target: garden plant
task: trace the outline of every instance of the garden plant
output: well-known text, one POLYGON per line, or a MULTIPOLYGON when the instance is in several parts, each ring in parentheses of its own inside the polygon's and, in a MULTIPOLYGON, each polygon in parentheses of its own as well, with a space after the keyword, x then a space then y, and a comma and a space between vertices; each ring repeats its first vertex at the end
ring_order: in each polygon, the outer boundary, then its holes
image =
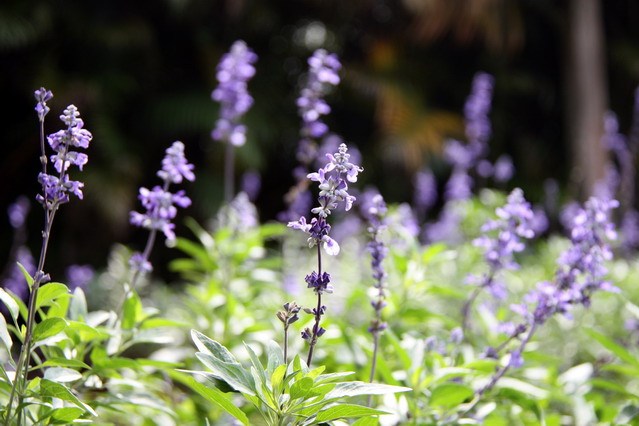
POLYGON ((515 171, 510 158, 490 153, 492 92, 498 81, 483 71, 476 74, 464 109, 465 139, 447 141, 444 154, 449 172, 441 183, 429 169, 416 174, 414 204, 389 204, 375 187, 358 187, 367 169, 355 144, 344 140, 323 121, 332 111, 326 98, 339 89, 341 66, 338 56, 319 48, 309 58, 297 103, 301 123, 293 181, 279 222, 261 222, 248 193, 235 190, 235 151, 247 143, 248 128, 242 120, 253 104, 248 85, 259 69, 258 57, 243 41, 236 41, 218 65, 212 99, 221 106, 211 139, 225 145, 223 206, 209 224, 201 224, 181 212, 192 204, 187 193, 198 172, 188 159, 191 147, 180 141, 168 143, 153 188, 139 188, 140 210, 130 212, 129 223, 149 233, 144 248, 115 245, 107 262, 97 273, 75 266, 64 283, 48 273, 49 242, 58 235, 54 220, 83 199, 82 168, 88 168, 91 144, 99 144, 73 104, 61 111, 62 129, 49 133, 51 90, 35 89, 35 110, 39 125, 40 192, 17 200, 8 211, 16 242, 10 254, 12 271, 0 288, 0 421, 7 426, 87 423, 110 425, 456 425, 556 425, 635 424, 639 419, 639 307, 636 211, 632 209, 635 175, 631 140, 620 133, 614 114, 606 116, 605 145, 616 157, 594 195, 582 203, 565 202, 560 218, 529 201, 522 189, 508 186, 515 171), (167 267, 180 278, 181 286, 166 287, 154 276, 153 252, 169 249, 175 255, 167 267), (26 248, 25 221, 29 213, 43 216, 40 253, 33 259, 26 248), (186 224, 187 235, 176 235, 176 221, 186 224), (557 220, 563 227, 548 227, 557 220))

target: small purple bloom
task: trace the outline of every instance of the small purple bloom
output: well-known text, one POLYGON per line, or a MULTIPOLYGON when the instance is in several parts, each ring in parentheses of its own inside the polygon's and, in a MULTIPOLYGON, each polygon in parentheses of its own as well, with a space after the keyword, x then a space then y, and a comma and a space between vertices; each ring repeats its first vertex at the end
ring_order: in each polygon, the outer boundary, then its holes
POLYGON ((20 263, 31 276, 35 275, 36 269, 35 261, 29 249, 24 246, 20 246, 16 252, 16 255, 14 259, 13 265, 10 269, 8 275, 4 280, 2 284, 5 289, 9 290, 20 298, 24 298, 28 293, 28 286, 24 276, 21 270, 16 263, 20 263))
POLYGON ((312 288, 316 294, 328 293, 333 293, 333 287, 330 283, 330 275, 324 271, 320 276, 314 271, 305 277, 305 279, 308 288, 312 288))
POLYGON ((8 211, 9 221, 11 225, 14 229, 18 229, 23 227, 29 212, 30 208, 30 203, 27 197, 21 195, 14 203, 9 206, 8 211))
POLYGON ((494 169, 493 176, 495 181, 501 183, 506 182, 510 180, 514 174, 514 166, 511 157, 507 155, 501 155, 497 160, 494 165, 494 169))
POLYGON ((181 183, 183 179, 190 181, 195 181, 195 176, 193 172, 194 166, 188 163, 185 157, 184 152, 185 147, 183 143, 179 141, 175 141, 166 151, 166 154, 162 161, 162 169, 157 172, 157 176, 161 178, 163 181, 173 183, 181 183))
POLYGON ((303 120, 304 124, 302 130, 303 137, 308 137, 317 138, 322 136, 327 133, 328 129, 327 125, 321 121, 321 117, 330 113, 330 106, 325 102, 323 98, 328 91, 330 86, 336 86, 340 81, 338 71, 342 68, 339 60, 335 54, 330 54, 323 49, 319 49, 308 59, 309 71, 305 87, 301 90, 301 94, 297 101, 299 113, 303 120))
POLYGON ((256 171, 247 171, 242 175, 241 186, 241 192, 244 192, 248 197, 251 202, 255 202, 259 194, 261 187, 261 178, 260 174, 256 171))
POLYGON ((177 216, 177 207, 187 208, 191 203, 190 198, 186 196, 183 190, 173 193, 167 189, 171 183, 181 182, 183 178, 189 180, 194 180, 195 176, 192 172, 193 166, 187 162, 184 156, 184 145, 179 141, 174 143, 166 150, 166 154, 162 162, 162 168, 157 175, 165 181, 163 187, 155 186, 150 190, 144 187, 140 188, 138 197, 146 211, 142 214, 136 211, 130 212, 130 223, 136 226, 151 230, 157 230, 163 232, 169 244, 175 239, 173 219, 177 216))
POLYGON ((481 72, 476 74, 473 80, 471 93, 466 102, 464 109, 466 132, 466 136, 471 144, 478 142, 481 145, 485 145, 490 137, 492 132, 490 121, 488 117, 491 107, 494 82, 494 78, 490 75, 486 73, 481 72))
POLYGON ((94 269, 89 265, 70 265, 66 270, 66 282, 70 290, 72 291, 76 288, 86 289, 87 285, 92 281, 95 275, 94 269))
POLYGON ((40 122, 43 122, 45 117, 50 110, 46 103, 51 99, 52 99, 53 95, 51 91, 42 87, 34 92, 37 103, 35 109, 38 115, 40 122))
POLYGON ((445 197, 447 201, 460 200, 464 200, 470 198, 472 191, 473 181, 465 169, 455 169, 446 184, 445 189, 445 197))
POLYGON ((152 272, 153 268, 151 263, 144 257, 142 253, 136 252, 130 257, 129 264, 132 270, 141 272, 142 273, 148 273, 152 272))
POLYGON ((230 52, 223 56, 217 68, 217 78, 219 85, 212 93, 212 99, 221 104, 220 116, 212 133, 213 139, 231 144, 235 146, 241 146, 245 144, 246 138, 246 127, 238 122, 242 116, 249 110, 253 103, 253 99, 247 89, 248 81, 255 75, 255 69, 253 65, 257 60, 257 55, 242 41, 236 41, 232 46, 230 52))
POLYGON ((73 105, 69 105, 64 111, 60 118, 67 126, 67 130, 61 130, 48 136, 48 143, 56 153, 50 157, 58 173, 58 177, 41 172, 38 179, 43 188, 43 193, 37 196, 38 201, 49 208, 69 201, 69 193, 73 194, 79 198, 83 198, 82 190, 84 183, 69 179, 68 170, 71 165, 75 165, 81 170, 88 160, 87 154, 69 150, 73 148, 88 148, 92 135, 89 131, 83 128, 84 123, 77 108, 73 105))
POLYGON ((414 188, 413 203, 418 212, 424 213, 434 206, 437 200, 437 184, 434 174, 429 170, 426 170, 417 172, 414 178, 414 188))

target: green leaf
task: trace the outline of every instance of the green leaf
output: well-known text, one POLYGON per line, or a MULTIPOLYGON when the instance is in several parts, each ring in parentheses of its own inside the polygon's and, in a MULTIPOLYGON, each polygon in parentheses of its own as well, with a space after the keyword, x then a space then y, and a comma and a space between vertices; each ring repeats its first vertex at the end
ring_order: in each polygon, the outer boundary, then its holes
POLYGON ((326 422, 345 418, 362 417, 366 416, 368 417, 383 414, 387 414, 386 412, 364 406, 351 404, 339 404, 331 407, 318 413, 316 417, 316 422, 326 422))
POLYGON ((82 378, 82 374, 74 370, 68 368, 58 367, 53 367, 51 368, 47 368, 44 373, 44 378, 50 380, 54 382, 62 383, 71 382, 78 380, 82 378))
POLYGON ((457 406, 469 399, 473 396, 474 392, 471 387, 458 383, 448 382, 436 386, 432 391, 430 402, 431 406, 450 408, 457 406))
POLYGON ((379 421, 377 417, 362 417, 360 418, 354 422, 353 422, 351 426, 377 426, 379 425, 379 421))
POLYGON ((87 317, 88 311, 86 299, 84 292, 79 286, 74 290, 73 295, 69 309, 69 318, 72 320, 76 320, 80 321, 87 317))
POLYGON ((131 329, 142 319, 143 313, 142 304, 138 295, 135 291, 131 290, 124 304, 123 309, 122 328, 127 330, 131 329))
MULTIPOLYGON (((266 373, 258 357, 251 347, 245 343, 243 343, 249 355, 252 364, 257 374, 258 379, 261 384, 267 384, 267 378, 266 373)), ((260 386, 256 380, 256 387, 260 386)))
POLYGON ((84 413, 84 410, 76 407, 62 407, 54 410, 50 415, 53 424, 67 424, 71 423, 78 418, 84 413))
POLYGON ((326 399, 331 399, 364 395, 378 395, 410 391, 411 389, 406 387, 394 386, 382 384, 362 382, 358 381, 348 382, 337 383, 334 389, 326 395, 326 399))
POLYGON ((67 324, 65 320, 59 317, 55 317, 46 319, 36 325, 34 329, 33 336, 33 341, 36 342, 40 341, 55 335, 59 333, 64 330, 67 324))
POLYGON ((178 373, 179 372, 169 372, 172 378, 184 384, 218 406, 245 425, 249 426, 249 421, 247 417, 225 394, 215 387, 208 387, 194 379, 193 377, 178 373))
POLYGON ((32 288, 34 281, 32 276, 20 262, 16 262, 23 275, 30 289, 32 288))
POLYGON ((0 339, 3 342, 9 353, 11 352, 12 344, 13 344, 12 339, 9 333, 6 322, 4 316, 0 314, 0 339))
POLYGON ((195 356, 218 377, 236 390, 254 396, 255 383, 252 377, 244 368, 240 363, 230 363, 221 360, 208 353, 198 352, 195 356))
POLYGON ((94 417, 98 414, 89 406, 78 399, 71 391, 71 390, 64 385, 43 378, 40 382, 40 395, 47 397, 54 397, 74 404, 85 411, 91 413, 94 417))
POLYGON ((304 377, 294 383, 293 384, 290 389, 290 396, 291 400, 305 397, 309 392, 313 386, 314 383, 312 378, 304 377))
POLYGON ((272 374, 275 370, 277 368, 285 363, 283 352, 282 348, 274 341, 270 340, 267 345, 267 354, 268 358, 267 367, 267 371, 272 374))
POLYGON ((68 295, 69 291, 66 285, 61 283, 55 282, 50 282, 40 287, 37 292, 37 296, 35 308, 38 309, 45 306, 49 306, 56 302, 58 298, 64 295, 68 295))
POLYGON ((0 301, 2 301, 7 308, 11 316, 16 323, 19 315, 19 307, 17 303, 11 295, 4 290, 5 289, 0 288, 0 301))
POLYGON ((271 383, 274 389, 278 388, 282 383, 287 370, 287 365, 283 364, 279 366, 273 371, 273 372, 271 376, 271 383))
POLYGON ((614 424, 628 424, 639 416, 639 407, 632 404, 628 404, 623 407, 615 419, 614 424))
POLYGON ((639 366, 639 362, 627 349, 620 345, 615 342, 608 337, 592 329, 585 329, 585 331, 588 335, 610 351, 620 359, 626 363, 635 366, 639 366))
POLYGON ((239 364, 234 356, 222 345, 214 340, 209 338, 203 334, 195 330, 191 330, 192 339, 200 352, 208 353, 217 358, 225 362, 230 363, 234 363, 239 364))
POLYGON ((45 361, 42 365, 45 367, 66 367, 79 369, 80 368, 90 369, 91 367, 85 363, 79 360, 74 359, 58 358, 50 358, 45 361))

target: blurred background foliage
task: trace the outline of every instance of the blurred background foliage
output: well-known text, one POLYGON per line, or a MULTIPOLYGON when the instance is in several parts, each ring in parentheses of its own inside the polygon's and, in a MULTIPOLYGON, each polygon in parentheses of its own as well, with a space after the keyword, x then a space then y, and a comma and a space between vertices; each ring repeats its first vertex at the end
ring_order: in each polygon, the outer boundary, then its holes
MULTIPOLYGON (((256 76, 249 85, 256 103, 245 119, 249 130, 247 145, 238 150, 238 178, 243 171, 256 170, 263 176, 262 191, 257 201, 263 221, 271 219, 284 208, 283 196, 292 183, 299 124, 295 103, 307 57, 319 46, 337 53, 344 64, 342 84, 328 98, 333 110, 328 119, 329 127, 363 152, 362 185, 376 185, 390 202, 411 200, 413 173, 430 166, 442 182, 450 171, 440 157, 444 139, 463 135, 463 107, 474 73, 485 70, 496 77, 492 122, 491 158, 508 152, 518 168, 512 185, 523 186, 529 199, 540 200, 544 179, 557 179, 565 189, 574 186, 566 128, 566 66, 571 3, 580 0, 191 0, 89 1, 67 0, 3 0, 0 6, 0 84, 5 106, 0 118, 4 132, 0 172, 0 205, 2 211, 22 193, 33 199, 36 193, 39 149, 33 90, 43 85, 55 93, 47 125, 48 134, 60 128, 56 117, 69 102, 77 105, 94 137, 87 166, 80 179, 85 182, 85 200, 66 206, 56 225, 50 264, 89 263, 102 266, 113 241, 140 245, 145 235, 128 226, 128 211, 137 207, 137 188, 157 184, 155 174, 165 150, 173 140, 185 141, 187 157, 196 165, 197 181, 186 188, 194 203, 187 213, 203 223, 213 216, 222 199, 223 148, 209 137, 219 109, 210 99, 218 61, 235 39, 243 39, 259 56, 256 76)), ((635 87, 639 84, 639 3, 634 0, 595 1, 603 31, 606 105, 619 114, 623 134, 630 127, 635 87)), ((38 209, 33 209, 31 243, 36 247, 41 220, 38 209)), ((0 253, 7 253, 11 237, 8 224, 1 226, 0 253)))

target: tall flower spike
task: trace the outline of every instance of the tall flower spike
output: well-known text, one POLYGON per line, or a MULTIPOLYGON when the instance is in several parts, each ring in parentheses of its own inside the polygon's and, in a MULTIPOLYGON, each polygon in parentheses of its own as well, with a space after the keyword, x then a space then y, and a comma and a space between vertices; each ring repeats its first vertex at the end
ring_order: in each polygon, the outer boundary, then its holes
POLYGON ((325 329, 320 326, 321 318, 326 310, 326 306, 322 305, 322 294, 333 292, 333 287, 330 283, 330 275, 322 270, 320 243, 328 255, 338 255, 340 246, 329 235, 331 227, 327 222, 327 218, 331 211, 344 204, 344 210, 349 210, 356 198, 348 193, 348 182, 356 182, 358 175, 363 169, 349 161, 350 157, 346 144, 341 144, 335 154, 327 154, 329 162, 317 172, 308 174, 308 179, 318 182, 320 191, 318 199, 320 206, 312 209, 311 212, 316 215, 309 224, 303 215, 298 221, 292 221, 288 223, 289 227, 299 230, 309 235, 308 241, 309 247, 317 246, 318 269, 305 277, 308 287, 313 289, 317 296, 317 307, 306 311, 313 314, 315 318, 314 327, 305 329, 302 333, 302 338, 309 342, 309 351, 306 364, 310 366, 313 356, 314 348, 318 339, 325 333, 325 329))
POLYGON ((177 207, 187 208, 191 203, 190 198, 186 196, 183 190, 173 193, 168 190, 171 183, 180 183, 184 178, 192 182, 195 178, 192 171, 194 166, 188 163, 184 155, 184 146, 182 142, 176 140, 166 151, 161 170, 157 174, 164 182, 163 186, 155 186, 150 190, 144 187, 140 188, 138 197, 145 209, 144 213, 134 211, 130 212, 130 224, 147 229, 151 231, 144 253, 135 253, 130 260, 131 267, 138 273, 150 272, 152 268, 148 260, 155 238, 156 231, 162 231, 169 245, 175 240, 174 225, 171 221, 177 216, 177 207))
POLYGON ((241 117, 249 110, 253 103, 253 99, 247 88, 248 82, 255 74, 254 64, 257 60, 257 55, 248 47, 244 41, 238 40, 232 46, 229 52, 223 56, 217 68, 217 79, 219 84, 212 94, 212 99, 221 104, 220 116, 212 133, 213 139, 231 144, 235 146, 241 146, 245 144, 246 138, 246 127, 240 123, 241 117))
MULTIPOLYGON (((43 188, 43 193, 37 196, 37 200, 48 208, 68 202, 70 192, 82 200, 83 196, 82 190, 84 183, 69 179, 68 170, 70 166, 75 165, 81 170, 88 161, 88 155, 75 151, 70 148, 88 148, 92 135, 88 130, 84 129, 84 123, 77 108, 73 105, 69 105, 64 111, 60 118, 68 127, 48 136, 47 140, 50 146, 56 153, 50 157, 54 163, 54 167, 58 173, 58 177, 42 172, 38 175, 38 179, 43 188)), ((41 99, 51 98, 36 91, 36 98, 41 108, 35 107, 39 115, 46 110, 41 99)))
POLYGON ((321 116, 326 115, 331 111, 330 107, 323 99, 331 86, 335 86, 339 84, 340 80, 338 73, 341 68, 341 64, 335 54, 331 54, 323 49, 319 49, 308 59, 309 71, 306 84, 302 90, 297 102, 299 113, 303 120, 302 136, 305 137, 317 138, 323 136, 328 131, 328 127, 321 121, 321 116))

